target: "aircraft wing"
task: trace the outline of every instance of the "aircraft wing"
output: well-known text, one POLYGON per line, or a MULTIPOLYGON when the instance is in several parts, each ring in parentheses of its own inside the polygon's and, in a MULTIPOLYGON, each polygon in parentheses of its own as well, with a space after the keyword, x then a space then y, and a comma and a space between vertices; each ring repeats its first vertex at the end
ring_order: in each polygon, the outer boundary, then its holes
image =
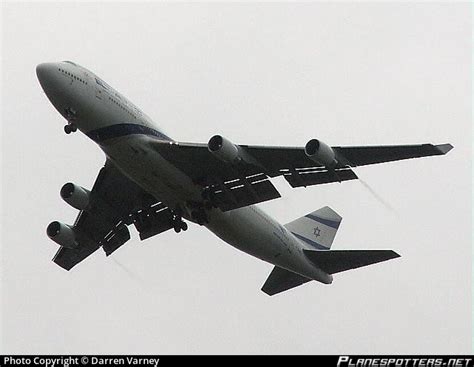
POLYGON ((304 147, 255 146, 247 145, 235 145, 242 159, 232 163, 221 160, 209 151, 207 144, 153 142, 153 148, 204 188, 212 196, 215 203, 221 210, 226 211, 280 197, 279 193, 269 180, 270 177, 283 176, 292 187, 301 187, 357 179, 357 175, 352 171, 351 167, 434 155, 443 155, 453 148, 450 144, 436 145, 429 144, 413 145, 373 146, 336 146, 332 148, 338 163, 329 169, 309 158, 305 153, 304 147))
POLYGON ((78 245, 73 249, 61 247, 52 260, 64 269, 69 270, 102 246, 107 256, 117 249, 131 238, 127 226, 133 223, 139 232, 142 240, 172 228, 171 220, 172 216, 171 211, 164 205, 153 198, 125 176, 108 160, 105 165, 100 171, 98 176, 90 193, 89 209, 80 211, 73 227, 78 245))
POLYGON ((346 164, 348 164, 353 167, 387 162, 436 155, 443 155, 449 152, 454 147, 450 144, 433 145, 431 144, 423 144, 419 145, 365 146, 360 146, 334 147, 336 154, 340 156, 346 164))

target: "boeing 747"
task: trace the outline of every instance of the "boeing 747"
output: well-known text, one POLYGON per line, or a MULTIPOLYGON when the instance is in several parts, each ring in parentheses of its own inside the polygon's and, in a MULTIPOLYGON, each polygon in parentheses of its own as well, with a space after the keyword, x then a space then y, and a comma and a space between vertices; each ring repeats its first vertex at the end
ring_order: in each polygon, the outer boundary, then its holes
POLYGON ((70 61, 38 64, 36 71, 40 83, 49 100, 67 122, 64 129, 67 134, 80 130, 105 152, 106 160, 91 190, 67 182, 60 190, 61 197, 80 212, 72 226, 54 220, 47 228, 47 235, 60 246, 52 261, 68 271, 101 247, 108 257, 130 239, 129 226, 134 225, 142 241, 172 228, 177 233, 188 230, 187 221, 203 226, 234 247, 275 266, 262 288, 267 295, 274 295, 313 280, 326 284, 333 282, 333 274, 399 257, 393 250, 332 250, 331 246, 342 219, 335 211, 326 206, 282 226, 254 204, 281 197, 270 178, 281 176, 294 188, 358 179, 352 167, 406 159, 445 154, 453 148, 450 144, 434 145, 430 144, 379 146, 330 146, 317 139, 311 139, 302 147, 260 146, 235 144, 221 135, 212 136, 207 144, 181 142, 173 139, 158 128, 148 116, 121 94, 92 72, 70 61))

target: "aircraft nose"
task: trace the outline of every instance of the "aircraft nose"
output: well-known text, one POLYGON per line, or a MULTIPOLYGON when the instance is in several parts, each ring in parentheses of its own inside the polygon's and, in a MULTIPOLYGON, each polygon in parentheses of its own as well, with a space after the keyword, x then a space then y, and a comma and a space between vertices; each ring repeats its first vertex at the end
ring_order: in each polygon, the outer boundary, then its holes
POLYGON ((36 73, 38 78, 40 81, 40 82, 45 80, 49 78, 54 68, 53 63, 42 63, 36 66, 36 73))
POLYGON ((36 66, 36 71, 37 77, 42 87, 45 91, 47 93, 53 90, 58 90, 58 84, 57 86, 58 79, 57 75, 58 71, 55 63, 42 63, 36 66))

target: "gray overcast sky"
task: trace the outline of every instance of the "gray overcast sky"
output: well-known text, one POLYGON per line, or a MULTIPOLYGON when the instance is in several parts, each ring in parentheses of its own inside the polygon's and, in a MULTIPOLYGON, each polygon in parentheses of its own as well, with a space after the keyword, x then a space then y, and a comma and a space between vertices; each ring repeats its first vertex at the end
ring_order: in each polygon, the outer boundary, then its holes
POLYGON ((400 3, 210 4, 128 3, 6 4, 2 12, 2 188, 2 353, 462 353, 471 353, 471 8, 469 4, 400 3), (92 70, 142 108, 156 123, 177 140, 205 142, 217 132, 240 144, 301 145, 314 136, 332 145, 395 144, 428 142, 453 144, 455 148, 449 155, 357 169, 357 173, 395 210, 389 211, 358 181, 293 190, 283 182, 275 180, 283 198, 260 205, 283 224, 328 204, 344 217, 333 249, 393 248, 403 256, 398 260, 336 275, 331 287, 313 282, 272 298, 259 291, 273 266, 233 249, 206 230, 193 225, 185 234, 166 233, 141 243, 134 232, 131 241, 108 259, 100 251, 69 273, 50 262, 58 246, 45 236, 45 228, 52 219, 72 223, 77 213, 59 198, 59 188, 69 180, 90 188, 104 160, 103 152, 82 134, 64 135, 62 119, 47 100, 36 79, 35 66, 44 61, 72 60, 92 70))

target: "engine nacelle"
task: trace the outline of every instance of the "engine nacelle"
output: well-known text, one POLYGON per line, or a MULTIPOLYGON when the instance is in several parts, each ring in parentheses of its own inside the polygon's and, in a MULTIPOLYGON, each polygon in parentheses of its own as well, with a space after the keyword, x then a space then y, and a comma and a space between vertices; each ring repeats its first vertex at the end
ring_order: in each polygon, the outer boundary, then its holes
POLYGON ((70 182, 63 185, 60 191, 60 195, 63 200, 73 207, 79 210, 83 210, 88 209, 90 192, 82 187, 70 182))
POLYGON ((305 145, 305 153, 309 158, 315 162, 323 165, 328 168, 331 168, 337 165, 336 155, 334 151, 331 147, 324 143, 316 139, 312 139, 305 145))
POLYGON ((215 156, 219 159, 227 163, 236 163, 242 160, 242 158, 239 153, 239 148, 234 144, 225 138, 219 135, 214 135, 216 136, 211 137, 208 143, 208 150, 215 156))
POLYGON ((74 230, 69 225, 61 223, 56 220, 48 225, 47 229, 47 233, 48 237, 61 246, 67 248, 72 249, 76 248, 78 244, 76 240, 74 230))

